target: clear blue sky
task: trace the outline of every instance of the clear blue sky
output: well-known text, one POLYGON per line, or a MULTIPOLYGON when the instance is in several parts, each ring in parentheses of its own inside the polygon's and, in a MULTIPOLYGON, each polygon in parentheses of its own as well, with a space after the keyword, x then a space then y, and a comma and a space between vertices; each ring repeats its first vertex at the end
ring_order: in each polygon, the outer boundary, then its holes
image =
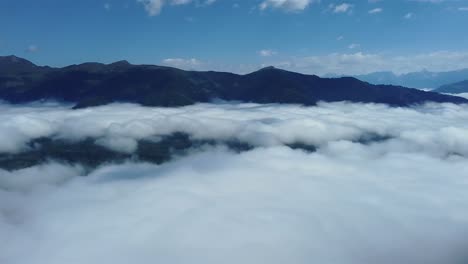
POLYGON ((134 63, 164 64, 184 68, 204 70, 208 69, 247 72, 267 64, 308 73, 363 73, 378 70, 391 70, 397 72, 406 72, 424 69, 435 70, 448 70, 468 67, 468 0, 386 0, 336 1, 320 0, 255 0, 243 1, 215 0, 79 0, 0 0, 0 55, 12 54, 29 59, 40 65, 61 66, 89 61, 95 61, 107 63, 124 59, 134 63))

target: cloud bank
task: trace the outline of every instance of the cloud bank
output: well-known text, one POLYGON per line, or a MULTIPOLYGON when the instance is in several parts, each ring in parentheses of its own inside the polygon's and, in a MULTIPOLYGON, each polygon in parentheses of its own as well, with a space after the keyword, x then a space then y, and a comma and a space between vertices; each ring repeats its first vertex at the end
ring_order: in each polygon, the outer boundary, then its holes
POLYGON ((178 108, 149 108, 126 104, 118 104, 79 110, 56 104, 18 106, 0 105, 0 139, 2 151, 19 151, 23 142, 41 136, 75 139, 90 137, 98 139, 110 147, 121 139, 131 140, 183 130, 195 138, 236 138, 255 144, 255 149, 240 153, 234 153, 222 147, 205 148, 162 165, 128 162, 124 164, 102 166, 85 177, 82 167, 51 163, 11 172, 0 170, 0 236, 7 241, 0 249, 1 263, 243 263, 402 263, 407 264, 465 263, 468 228, 468 161, 468 105, 431 104, 411 109, 389 108, 384 105, 339 103, 321 104, 316 107, 222 103, 218 104, 202 104, 178 108), (284 143, 298 141, 318 146, 316 152, 289 149, 284 143))
POLYGON ((167 66, 174 67, 187 70, 193 70, 199 68, 203 63, 199 60, 195 58, 186 59, 182 58, 167 58, 162 61, 162 64, 167 66))
POLYGON ((406 152, 424 151, 438 158, 453 154, 468 156, 468 105, 438 104, 429 104, 413 108, 391 108, 385 105, 341 103, 322 103, 315 107, 305 107, 298 105, 269 105, 228 103, 212 104, 200 104, 176 108, 151 108, 130 104, 115 104, 87 109, 71 110, 69 106, 51 104, 33 104, 25 106, 0 105, 0 117, 3 121, 0 125, 0 153, 17 152, 27 149, 27 143, 35 138, 48 137, 73 141, 90 138, 111 149, 130 153, 138 140, 181 132, 188 134, 194 139, 223 140, 235 139, 252 145, 265 147, 296 143, 302 143, 320 147, 335 141, 345 140, 355 142, 373 138, 391 138, 373 146, 378 153, 385 153, 390 147, 393 151, 406 152))

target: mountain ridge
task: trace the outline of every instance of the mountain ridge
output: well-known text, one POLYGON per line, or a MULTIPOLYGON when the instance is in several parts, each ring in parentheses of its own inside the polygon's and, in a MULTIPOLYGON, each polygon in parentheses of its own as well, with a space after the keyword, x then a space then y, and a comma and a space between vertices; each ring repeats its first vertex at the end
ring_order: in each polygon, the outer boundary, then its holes
POLYGON ((373 85, 352 77, 330 78, 322 78, 317 76, 297 73, 272 67, 267 67, 251 73, 243 75, 225 72, 205 71, 187 71, 171 67, 154 65, 135 65, 122 61, 106 64, 93 62, 67 66, 62 68, 54 68, 46 66, 38 66, 21 58, 0 57, 0 64, 5 70, 0 72, 0 99, 13 103, 21 103, 42 100, 55 100, 75 103, 77 108, 94 106, 117 102, 127 102, 150 106, 181 106, 204 102, 210 102, 217 99, 258 103, 283 103, 313 105, 320 101, 331 102, 343 101, 367 103, 383 103, 393 106, 407 106, 428 102, 468 103, 467 99, 397 86, 385 85, 373 85))
MULTIPOLYGON (((444 85, 461 81, 468 79, 468 69, 461 69, 457 70, 440 72, 432 72, 427 70, 423 70, 418 72, 411 72, 399 75, 389 71, 371 72, 373 73, 351 76, 360 80, 368 82, 376 85, 380 84, 397 85, 421 89, 435 89, 443 85, 444 85)), ((340 77, 346 75, 324 75, 327 77, 340 77)))
POLYGON ((458 82, 444 85, 434 90, 434 91, 442 93, 459 94, 464 93, 468 93, 468 80, 465 80, 458 82))

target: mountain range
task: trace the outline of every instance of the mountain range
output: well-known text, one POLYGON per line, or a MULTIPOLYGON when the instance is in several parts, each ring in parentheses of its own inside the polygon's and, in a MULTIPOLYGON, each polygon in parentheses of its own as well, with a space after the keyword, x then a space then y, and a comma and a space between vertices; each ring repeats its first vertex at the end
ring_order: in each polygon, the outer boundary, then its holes
POLYGON ((205 71, 207 72, 187 71, 169 67, 150 65, 133 65, 124 60, 110 64, 94 63, 86 63, 59 68, 44 66, 38 66, 27 60, 14 56, 0 57, 0 99, 13 103, 21 103, 42 100, 55 100, 75 103, 77 108, 102 105, 114 102, 125 102, 136 103, 148 106, 180 106, 203 102, 210 102, 216 99, 260 103, 285 103, 313 105, 320 101, 331 102, 343 101, 369 103, 383 103, 393 106, 407 106, 427 102, 439 102, 468 103, 468 99, 391 85, 373 85, 352 77, 330 78, 321 78, 315 75, 307 75, 269 67, 245 75, 223 72, 205 71))
MULTIPOLYGON (((435 89, 441 86, 446 84, 458 82, 468 79, 468 69, 461 69, 461 70, 442 72, 431 72, 426 70, 418 72, 413 72, 405 74, 398 75, 392 72, 376 72, 368 74, 362 75, 358 75, 352 76, 358 79, 364 81, 374 84, 381 84, 398 85, 415 88, 422 89, 435 89)), ((338 77, 331 75, 326 75, 329 77, 338 77)))
POLYGON ((445 93, 455 94, 468 93, 468 80, 465 80, 463 81, 450 84, 444 85, 440 87, 435 90, 436 92, 445 93))

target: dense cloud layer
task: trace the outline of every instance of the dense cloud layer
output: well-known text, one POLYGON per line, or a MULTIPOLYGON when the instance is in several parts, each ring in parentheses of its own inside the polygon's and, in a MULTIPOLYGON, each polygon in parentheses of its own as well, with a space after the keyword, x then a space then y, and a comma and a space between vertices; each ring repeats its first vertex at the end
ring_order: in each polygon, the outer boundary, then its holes
POLYGON ((196 139, 211 139, 222 140, 235 139, 257 146, 274 146, 297 142, 318 146, 322 146, 334 141, 363 141, 375 138, 391 138, 372 147, 374 154, 382 154, 389 150, 403 152, 418 152, 423 150, 428 153, 440 157, 455 154, 468 156, 468 105, 438 104, 430 104, 414 108, 390 108, 384 105, 339 103, 325 103, 315 107, 306 107, 290 105, 224 104, 200 104, 178 108, 148 108, 130 104, 117 104, 81 110, 72 110, 68 107, 51 104, 22 106, 0 105, 0 147, 0 152, 18 152, 28 148, 26 143, 33 139, 43 137, 51 137, 72 140, 91 138, 95 139, 97 143, 122 152, 131 152, 135 150, 137 140, 167 135, 176 132, 184 132, 196 139))
POLYGON ((131 153, 134 140, 168 134, 175 131, 187 132, 195 138, 222 139, 236 138, 260 147, 241 153, 234 153, 222 147, 205 148, 162 165, 131 163, 103 166, 86 177, 82 168, 53 163, 12 172, 0 171, 0 236, 6 242, 0 249, 0 263, 282 263, 466 263, 468 240, 468 106, 432 104, 412 109, 391 108, 381 105, 334 103, 312 107, 242 104, 202 104, 180 108, 146 108, 133 105, 114 105, 74 111, 60 105, 1 106, 0 140, 2 151, 20 151, 30 139, 47 136, 72 139, 95 138, 100 144, 131 153), (302 141, 319 147, 316 152, 294 150, 282 144, 302 141))

